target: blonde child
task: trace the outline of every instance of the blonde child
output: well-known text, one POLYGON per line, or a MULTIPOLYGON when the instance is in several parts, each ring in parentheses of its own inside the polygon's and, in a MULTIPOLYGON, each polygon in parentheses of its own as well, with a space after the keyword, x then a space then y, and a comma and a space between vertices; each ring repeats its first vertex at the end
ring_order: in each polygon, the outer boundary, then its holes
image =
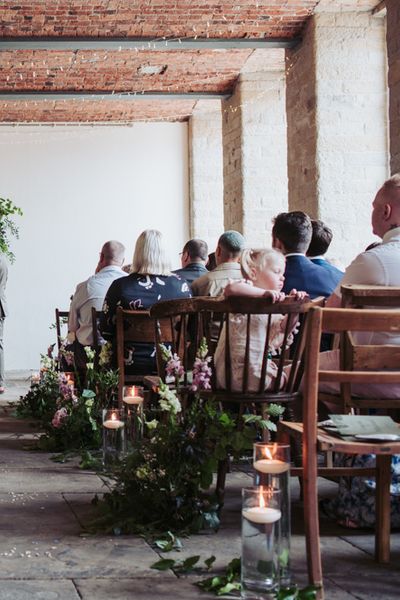
MULTIPOLYGON (((273 303, 284 300, 285 294, 281 291, 284 284, 285 256, 274 249, 247 249, 242 252, 240 260, 242 273, 246 280, 233 282, 226 287, 224 292, 225 296, 237 295, 272 298, 273 303)), ((252 315, 250 327, 250 348, 248 386, 249 391, 258 391, 267 329, 268 315, 252 315)), ((242 391, 246 337, 247 317, 243 314, 230 315, 230 344, 232 372, 233 376, 232 385, 232 391, 242 391)), ((273 354, 279 350, 283 342, 287 316, 277 314, 272 316, 271 324, 269 352, 273 354)), ((214 359, 218 387, 226 388, 225 373, 225 357, 226 331, 224 326, 217 346, 214 359)), ((276 380, 277 368, 273 360, 268 360, 265 384, 265 389, 270 389, 276 380)), ((306 293, 292 290, 289 295, 300 299, 306 297, 306 293)), ((281 387, 283 387, 287 377, 286 372, 282 376, 281 387)), ((291 334, 288 339, 290 343, 294 340, 291 334)))

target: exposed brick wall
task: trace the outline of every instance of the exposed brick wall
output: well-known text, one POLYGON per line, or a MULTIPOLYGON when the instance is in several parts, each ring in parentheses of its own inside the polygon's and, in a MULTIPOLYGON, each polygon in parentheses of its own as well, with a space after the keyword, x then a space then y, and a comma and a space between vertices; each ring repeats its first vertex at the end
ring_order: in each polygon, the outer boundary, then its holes
POLYGON ((290 209, 300 208, 327 222, 335 232, 331 254, 346 264, 373 239, 370 224, 371 203, 377 189, 387 176, 386 85, 386 67, 384 45, 384 20, 365 14, 343 12, 335 14, 317 14, 308 28, 302 50, 297 55, 288 76, 288 110, 290 159, 289 163, 290 209), (296 94, 303 97, 306 106, 298 113, 299 104, 293 99, 296 94), (300 144, 301 130, 304 135, 304 148, 300 144), (302 87, 298 90, 297 83, 303 77, 302 87))
POLYGON ((240 110, 241 99, 240 88, 237 88, 234 94, 229 100, 222 102, 222 124, 223 146, 223 171, 224 193, 224 230, 232 229, 243 232, 243 214, 242 205, 243 189, 242 140, 242 122, 240 110))
POLYGON ((214 251, 218 238, 224 230, 223 203, 223 168, 222 135, 221 102, 216 100, 214 101, 199 101, 189 121, 190 217, 190 235, 204 240, 208 243, 210 252, 214 251))
POLYGON ((272 217, 283 210, 287 210, 287 166, 285 100, 285 86, 284 71, 272 73, 266 72, 242 75, 231 102, 225 102, 224 127, 224 183, 225 227, 241 230, 251 246, 265 246, 271 244, 272 217))
POLYGON ((35 51, 29 50, 7 51, 1 53, 0 91, 43 90, 73 90, 132 91, 208 92, 228 92, 232 89, 240 71, 248 58, 253 53, 251 49, 243 50, 188 50, 154 51, 142 50, 138 53, 134 50, 112 51, 35 51), (147 67, 158 67, 163 71, 160 75, 145 74, 147 67))
POLYGON ((387 0, 386 4, 387 10, 387 45, 389 69, 388 77, 389 89, 389 109, 390 131, 391 174, 400 172, 400 38, 399 34, 400 20, 400 3, 396 0, 387 0))
POLYGON ((142 100, 138 101, 89 101, 75 100, 48 102, 43 101, 35 102, 0 102, 0 113, 3 123, 12 122, 31 123, 38 122, 59 123, 64 122, 68 123, 138 121, 183 121, 188 119, 196 103, 192 100, 170 100, 166 99, 161 101, 142 100))
POLYGON ((0 35, 5 36, 25 35, 56 36, 105 36, 186 37, 261 37, 274 36, 291 37, 300 31, 306 19, 316 6, 318 0, 287 0, 283 2, 275 0, 242 0, 235 2, 228 0, 181 0, 174 2, 167 0, 77 0, 55 0, 51 2, 28 0, 22 0, 17 2, 5 1, 0 4, 0 35))
POLYGON ((312 19, 308 25, 301 45, 295 50, 287 52, 286 60, 287 82, 287 118, 289 203, 289 210, 301 210, 308 212, 314 216, 318 214, 317 181, 317 168, 316 157, 317 151, 316 106, 317 102, 315 53, 315 23, 312 19))

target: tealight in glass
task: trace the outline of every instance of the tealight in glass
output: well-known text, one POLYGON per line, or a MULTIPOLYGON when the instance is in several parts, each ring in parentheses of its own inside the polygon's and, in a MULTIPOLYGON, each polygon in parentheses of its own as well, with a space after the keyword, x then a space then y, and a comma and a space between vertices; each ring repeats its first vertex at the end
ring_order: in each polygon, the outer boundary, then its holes
POLYGON ((119 409, 103 409, 103 463, 105 467, 111 467, 119 462, 125 453, 125 432, 124 411, 119 409))
POLYGON ((141 439, 143 434, 143 413, 144 391, 144 387, 132 385, 133 386, 124 386, 123 398, 126 414, 126 430, 127 440, 130 445, 133 445, 141 439))
POLYGON ((291 527, 290 481, 290 446, 286 444, 272 443, 255 443, 253 447, 253 457, 254 479, 255 485, 260 485, 277 489, 281 491, 281 509, 282 513, 281 524, 281 554, 279 559, 280 577, 281 585, 289 587, 291 578, 290 573, 290 549, 291 527))
POLYGON ((255 487, 242 489, 242 547, 241 580, 242 587, 241 596, 245 599, 262 599, 267 597, 278 589, 280 584, 279 561, 281 550, 281 540, 280 535, 281 527, 281 491, 268 487, 259 486, 255 487))

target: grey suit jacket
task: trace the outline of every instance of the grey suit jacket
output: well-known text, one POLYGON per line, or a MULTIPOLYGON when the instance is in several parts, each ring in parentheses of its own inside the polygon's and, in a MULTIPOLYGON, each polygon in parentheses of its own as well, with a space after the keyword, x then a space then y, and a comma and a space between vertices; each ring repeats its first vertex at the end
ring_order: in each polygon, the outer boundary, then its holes
POLYGON ((6 317, 9 313, 5 293, 8 275, 8 267, 7 262, 4 255, 0 254, 0 318, 6 317))

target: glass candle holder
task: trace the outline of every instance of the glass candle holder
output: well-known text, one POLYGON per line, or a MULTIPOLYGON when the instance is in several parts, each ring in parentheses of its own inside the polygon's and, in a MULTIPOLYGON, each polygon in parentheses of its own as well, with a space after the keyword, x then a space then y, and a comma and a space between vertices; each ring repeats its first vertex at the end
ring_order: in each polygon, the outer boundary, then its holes
POLYGON ((281 520, 281 491, 268 487, 258 486, 260 487, 242 488, 242 548, 241 581, 242 587, 241 596, 245 599, 263 599, 277 590, 280 584, 279 567, 281 520))
POLYGON ((105 467, 111 467, 120 461, 125 452, 125 424, 123 411, 119 409, 103 409, 103 463, 105 467))
POLYGON ((281 511, 282 513, 280 525, 281 529, 281 550, 279 559, 280 581, 281 585, 285 587, 290 587, 291 578, 290 571, 290 549, 291 527, 290 479, 290 446, 286 444, 255 443, 253 447, 253 456, 254 478, 255 485, 260 485, 277 489, 281 491, 281 511))
POLYGON ((126 432, 128 445, 134 446, 143 436, 143 413, 144 391, 144 387, 132 385, 134 386, 124 386, 123 396, 123 400, 126 412, 126 432))

